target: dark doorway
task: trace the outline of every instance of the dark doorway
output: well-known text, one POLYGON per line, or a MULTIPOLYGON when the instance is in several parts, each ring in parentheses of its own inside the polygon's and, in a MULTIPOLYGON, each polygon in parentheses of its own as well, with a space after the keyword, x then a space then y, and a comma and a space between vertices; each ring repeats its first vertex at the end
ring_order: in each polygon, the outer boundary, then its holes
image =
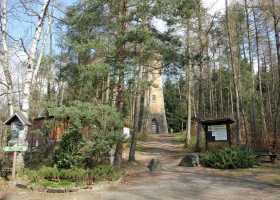
POLYGON ((158 128, 160 128, 159 125, 158 121, 156 119, 152 119, 152 124, 151 122, 152 130, 153 135, 154 134, 158 134, 160 129, 158 128))

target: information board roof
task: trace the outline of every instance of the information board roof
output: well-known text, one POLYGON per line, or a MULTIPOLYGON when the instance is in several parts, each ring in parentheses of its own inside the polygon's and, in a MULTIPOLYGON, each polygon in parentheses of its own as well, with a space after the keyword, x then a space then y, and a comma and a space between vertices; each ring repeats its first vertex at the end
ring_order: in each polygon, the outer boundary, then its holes
POLYGON ((230 124, 234 123, 234 120, 230 118, 220 118, 222 119, 218 119, 202 120, 200 121, 202 125, 217 125, 226 124, 230 124))

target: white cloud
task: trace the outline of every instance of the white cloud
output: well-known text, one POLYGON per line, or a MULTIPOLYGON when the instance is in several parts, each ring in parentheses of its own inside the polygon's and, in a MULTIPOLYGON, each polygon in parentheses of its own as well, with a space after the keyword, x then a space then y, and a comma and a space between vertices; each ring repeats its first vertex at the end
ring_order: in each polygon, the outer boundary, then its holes
MULTIPOLYGON (((222 12, 222 14, 225 10, 225 0, 202 0, 203 7, 204 6, 207 10, 207 11, 210 15, 214 15, 217 12, 222 12)), ((158 31, 162 33, 166 32, 168 28, 165 21, 162 20, 154 17, 152 20, 152 25, 154 25, 158 31)), ((228 0, 229 5, 230 4, 235 1, 239 1, 237 0, 228 0)))
MULTIPOLYGON (((225 10, 225 0, 202 0, 202 2, 204 6, 208 10, 209 14, 213 15, 217 12, 224 12, 225 10)), ((228 0, 228 2, 229 4, 235 0, 228 0)))

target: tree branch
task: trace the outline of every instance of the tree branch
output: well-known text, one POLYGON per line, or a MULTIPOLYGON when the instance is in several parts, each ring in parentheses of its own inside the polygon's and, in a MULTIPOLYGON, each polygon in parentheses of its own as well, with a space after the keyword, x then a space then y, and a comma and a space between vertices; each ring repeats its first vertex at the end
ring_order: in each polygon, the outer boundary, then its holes
POLYGON ((1 93, 0 96, 8 95, 18 93, 22 92, 19 90, 20 91, 9 92, 11 93, 7 92, 1 93))
POLYGON ((22 38, 20 38, 21 45, 24 51, 28 57, 30 57, 29 53, 26 48, 25 46, 22 38))

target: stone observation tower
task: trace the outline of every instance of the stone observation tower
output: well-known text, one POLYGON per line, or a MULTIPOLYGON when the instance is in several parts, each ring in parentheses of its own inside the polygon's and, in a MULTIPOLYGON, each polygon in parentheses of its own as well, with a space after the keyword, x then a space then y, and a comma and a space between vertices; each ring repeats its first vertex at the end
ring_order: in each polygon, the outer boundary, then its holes
POLYGON ((161 70, 161 60, 158 55, 157 58, 151 61, 149 66, 148 81, 150 81, 151 85, 147 91, 146 92, 145 97, 146 95, 146 100, 145 105, 146 103, 146 109, 148 113, 147 120, 146 128, 148 132, 157 134, 158 133, 168 133, 168 129, 165 111, 164 100, 162 83, 161 70))

